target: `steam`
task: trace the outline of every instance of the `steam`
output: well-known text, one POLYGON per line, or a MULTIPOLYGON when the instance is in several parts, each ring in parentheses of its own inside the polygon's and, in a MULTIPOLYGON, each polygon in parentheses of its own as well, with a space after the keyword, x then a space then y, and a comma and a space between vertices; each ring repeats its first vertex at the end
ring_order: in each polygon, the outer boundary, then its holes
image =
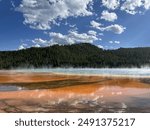
POLYGON ((7 72, 22 72, 26 73, 28 72, 47 73, 57 74, 70 75, 76 75, 93 76, 114 76, 131 77, 135 77, 133 78, 140 77, 150 77, 150 66, 146 65, 139 68, 99 68, 101 69, 93 68, 44 68, 46 67, 40 68, 32 68, 28 69, 27 67, 27 69, 23 68, 13 69, 10 71, 7 72))

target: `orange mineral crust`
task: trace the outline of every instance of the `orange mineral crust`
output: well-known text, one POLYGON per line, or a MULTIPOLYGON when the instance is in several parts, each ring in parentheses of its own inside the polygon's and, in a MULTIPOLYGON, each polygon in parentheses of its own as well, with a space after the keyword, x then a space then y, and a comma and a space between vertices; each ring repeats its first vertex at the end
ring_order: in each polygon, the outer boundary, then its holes
POLYGON ((142 79, 134 78, 120 77, 98 76, 94 76, 72 75, 63 75, 48 73, 8 73, 2 73, 1 71, 0 78, 0 83, 2 87, 4 86, 6 90, 4 91, 0 91, 0 112, 62 112, 83 112, 79 110, 81 110, 84 108, 90 107, 90 109, 96 105, 95 111, 99 105, 99 107, 106 106, 114 102, 124 106, 125 108, 125 102, 130 102, 130 98, 136 97, 150 99, 150 90, 149 79, 142 79), (15 85, 18 90, 7 90, 7 87, 10 87, 15 85), (66 105, 62 111, 61 109, 65 103, 66 105))

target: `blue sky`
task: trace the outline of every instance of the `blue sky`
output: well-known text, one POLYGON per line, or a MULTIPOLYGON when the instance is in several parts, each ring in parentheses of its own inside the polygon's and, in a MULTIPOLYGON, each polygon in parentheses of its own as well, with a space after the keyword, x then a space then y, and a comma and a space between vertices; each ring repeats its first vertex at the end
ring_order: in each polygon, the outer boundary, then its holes
POLYGON ((98 47, 108 49, 113 49, 123 47, 145 47, 150 46, 150 25, 150 0, 1 0, 0 3, 0 50, 14 50, 28 48, 33 46, 36 47, 50 46, 56 44, 72 44, 84 42, 88 42, 98 46, 98 47))

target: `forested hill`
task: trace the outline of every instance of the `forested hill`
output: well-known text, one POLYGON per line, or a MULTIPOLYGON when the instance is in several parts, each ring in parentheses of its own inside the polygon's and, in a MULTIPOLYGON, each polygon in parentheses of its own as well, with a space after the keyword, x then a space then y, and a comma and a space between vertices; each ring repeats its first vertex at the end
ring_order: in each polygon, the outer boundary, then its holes
POLYGON ((144 48, 122 48, 115 50, 103 50, 93 45, 86 43, 81 44, 67 45, 63 46, 55 45, 50 47, 40 48, 31 48, 23 50, 15 51, 6 51, 0 52, 0 69, 5 69, 20 68, 28 68, 33 67, 37 68, 44 67, 98 67, 96 68, 105 67, 111 67, 109 68, 116 67, 139 67, 145 65, 150 65, 150 47, 144 48))

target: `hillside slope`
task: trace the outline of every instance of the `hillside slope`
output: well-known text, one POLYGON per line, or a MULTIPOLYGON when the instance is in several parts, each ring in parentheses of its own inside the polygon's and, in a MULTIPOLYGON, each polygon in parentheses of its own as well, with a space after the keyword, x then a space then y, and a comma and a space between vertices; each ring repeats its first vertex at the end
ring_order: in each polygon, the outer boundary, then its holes
POLYGON ((103 50, 93 45, 87 43, 83 43, 81 44, 67 45, 63 46, 55 45, 50 47, 40 48, 31 48, 23 50, 15 51, 6 51, 0 52, 0 69, 8 69, 22 67, 28 68, 33 67, 37 68, 44 67, 94 67, 98 68, 105 67, 139 67, 143 65, 150 65, 150 47, 144 48, 123 48, 115 50, 103 50))

